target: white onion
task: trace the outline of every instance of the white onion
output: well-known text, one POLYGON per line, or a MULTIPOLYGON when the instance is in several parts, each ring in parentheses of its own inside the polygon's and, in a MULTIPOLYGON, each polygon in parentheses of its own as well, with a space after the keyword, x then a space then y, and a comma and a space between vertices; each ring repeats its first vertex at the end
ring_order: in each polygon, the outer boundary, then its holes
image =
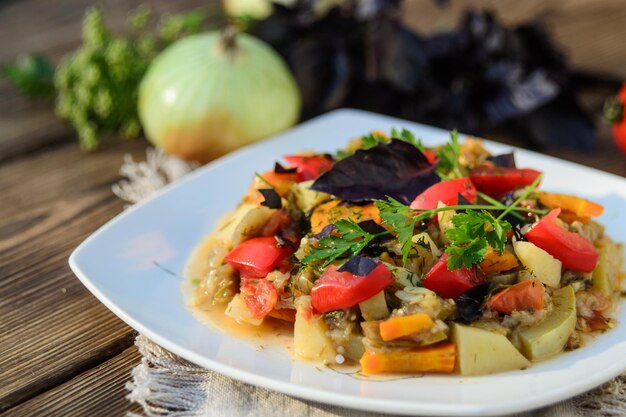
POLYGON ((189 159, 205 162, 239 147, 282 131, 295 123, 299 115, 301 103, 298 88, 286 65, 279 55, 267 44, 247 34, 228 36, 216 31, 186 38, 173 44, 154 60, 141 84, 139 94, 139 115, 148 139, 168 153, 189 159))

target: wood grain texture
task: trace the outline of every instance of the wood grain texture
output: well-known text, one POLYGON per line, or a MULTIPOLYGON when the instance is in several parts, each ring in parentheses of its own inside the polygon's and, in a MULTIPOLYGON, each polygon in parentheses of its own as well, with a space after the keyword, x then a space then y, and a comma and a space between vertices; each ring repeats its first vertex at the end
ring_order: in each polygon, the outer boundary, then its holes
POLYGON ((125 153, 141 155, 145 146, 143 141, 127 142, 117 141, 114 145, 93 154, 83 154, 74 143, 45 153, 0 166, 0 189, 3 195, 0 210, 0 381, 0 410, 52 387, 118 353, 132 343, 132 331, 111 313, 88 292, 69 269, 67 262, 69 254, 85 237, 122 210, 123 203, 112 194, 110 187, 118 178, 117 172, 125 153))
POLYGON ((48 417, 87 416, 93 417, 102 416, 123 416, 128 412, 140 412, 141 408, 136 404, 132 405, 125 397, 125 384, 130 378, 130 369, 139 362, 140 356, 136 348, 130 347, 111 359, 40 395, 9 410, 6 414, 14 417, 44 415, 48 417))

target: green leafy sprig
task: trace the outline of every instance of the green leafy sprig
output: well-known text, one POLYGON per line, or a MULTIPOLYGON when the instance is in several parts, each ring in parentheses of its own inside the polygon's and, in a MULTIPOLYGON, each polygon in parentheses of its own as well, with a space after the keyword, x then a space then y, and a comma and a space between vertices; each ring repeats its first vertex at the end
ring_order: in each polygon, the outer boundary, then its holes
POLYGON ((451 132, 451 140, 448 142, 437 151, 437 157, 439 161, 435 172, 444 180, 464 177, 460 167, 459 160, 460 152, 461 148, 458 137, 458 132, 456 129, 451 132))
POLYGON ((469 267, 482 261, 490 247, 502 253, 507 240, 507 234, 511 229, 511 225, 507 221, 495 218, 492 214, 485 210, 478 211, 468 210, 465 212, 456 214, 451 220, 454 228, 446 230, 445 234, 451 242, 445 251, 448 255, 448 269, 452 270, 464 267, 469 267))
MULTIPOLYGON (((519 209, 519 205, 537 186, 544 175, 540 175, 511 205, 505 207, 500 203, 493 206, 502 211, 497 218, 486 210, 476 211, 469 209, 463 213, 459 213, 451 218, 454 228, 448 229, 445 233, 451 243, 446 250, 448 257, 448 269, 452 270, 473 265, 483 260, 490 247, 502 254, 507 240, 507 234, 511 229, 511 224, 504 219, 507 214, 519 209)), ((525 211, 535 211, 527 208, 521 208, 525 211)))
POLYGON ((375 202, 376 206, 378 207, 383 224, 389 225, 396 234, 396 236, 401 245, 402 259, 406 264, 411 249, 413 232, 419 217, 414 215, 414 210, 402 203, 390 197, 386 200, 380 200, 375 202))
POLYGON ((375 201, 384 224, 389 226, 388 230, 375 234, 367 233, 354 220, 342 219, 335 223, 335 233, 320 239, 315 247, 301 260, 304 264, 324 260, 323 267, 327 266, 336 259, 344 255, 353 256, 358 255, 374 238, 394 233, 400 244, 403 262, 406 263, 410 253, 415 226, 420 222, 430 220, 439 212, 454 210, 463 211, 452 217, 453 228, 446 231, 446 235, 452 242, 446 250, 448 254, 448 266, 451 270, 470 266, 483 260, 489 246, 502 253, 507 240, 507 233, 512 227, 504 218, 508 213, 529 212, 542 215, 546 215, 546 210, 519 207, 520 203, 536 188, 542 177, 540 175, 512 205, 506 207, 500 203, 494 204, 451 205, 417 212, 395 199, 379 200, 375 201), (489 212, 502 212, 496 217, 489 212))
POLYGON ((322 267, 326 267, 336 259, 345 254, 352 256, 359 254, 374 238, 390 233, 386 231, 376 234, 372 234, 365 231, 354 221, 345 219, 341 219, 334 223, 336 234, 331 234, 320 239, 318 243, 318 247, 313 248, 311 252, 302 259, 302 263, 306 264, 317 261, 324 260, 322 267))

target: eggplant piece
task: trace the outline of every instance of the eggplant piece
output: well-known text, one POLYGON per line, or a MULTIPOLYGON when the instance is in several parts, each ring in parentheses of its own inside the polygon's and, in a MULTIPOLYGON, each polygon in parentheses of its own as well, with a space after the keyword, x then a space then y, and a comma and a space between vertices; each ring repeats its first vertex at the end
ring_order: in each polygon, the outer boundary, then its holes
POLYGON ((458 320, 459 322, 468 324, 480 318, 483 312, 483 304, 490 288, 490 283, 484 283, 472 288, 459 296, 455 301, 457 308, 458 320))

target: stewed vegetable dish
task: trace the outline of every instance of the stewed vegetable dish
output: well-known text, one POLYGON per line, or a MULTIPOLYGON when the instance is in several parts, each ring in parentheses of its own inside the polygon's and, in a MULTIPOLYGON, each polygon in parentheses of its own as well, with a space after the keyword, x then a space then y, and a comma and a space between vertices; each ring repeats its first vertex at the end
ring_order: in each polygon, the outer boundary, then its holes
POLYGON ((356 364, 364 375, 395 373, 454 373, 476 375, 526 369, 533 363, 582 346, 588 338, 616 326, 613 314, 626 287, 622 244, 613 242, 595 218, 603 214, 604 206, 578 196, 551 192, 540 188, 544 174, 539 167, 517 167, 513 154, 492 155, 478 139, 468 138, 461 144, 455 131, 447 143, 429 149, 410 130, 394 130, 389 134, 377 131, 355 139, 335 154, 305 153, 285 156, 269 171, 251 174, 252 182, 239 205, 222 219, 203 244, 202 268, 194 280, 191 308, 198 311, 218 310, 231 325, 257 328, 271 338, 275 328, 293 334, 293 352, 296 358, 334 364, 356 364))

